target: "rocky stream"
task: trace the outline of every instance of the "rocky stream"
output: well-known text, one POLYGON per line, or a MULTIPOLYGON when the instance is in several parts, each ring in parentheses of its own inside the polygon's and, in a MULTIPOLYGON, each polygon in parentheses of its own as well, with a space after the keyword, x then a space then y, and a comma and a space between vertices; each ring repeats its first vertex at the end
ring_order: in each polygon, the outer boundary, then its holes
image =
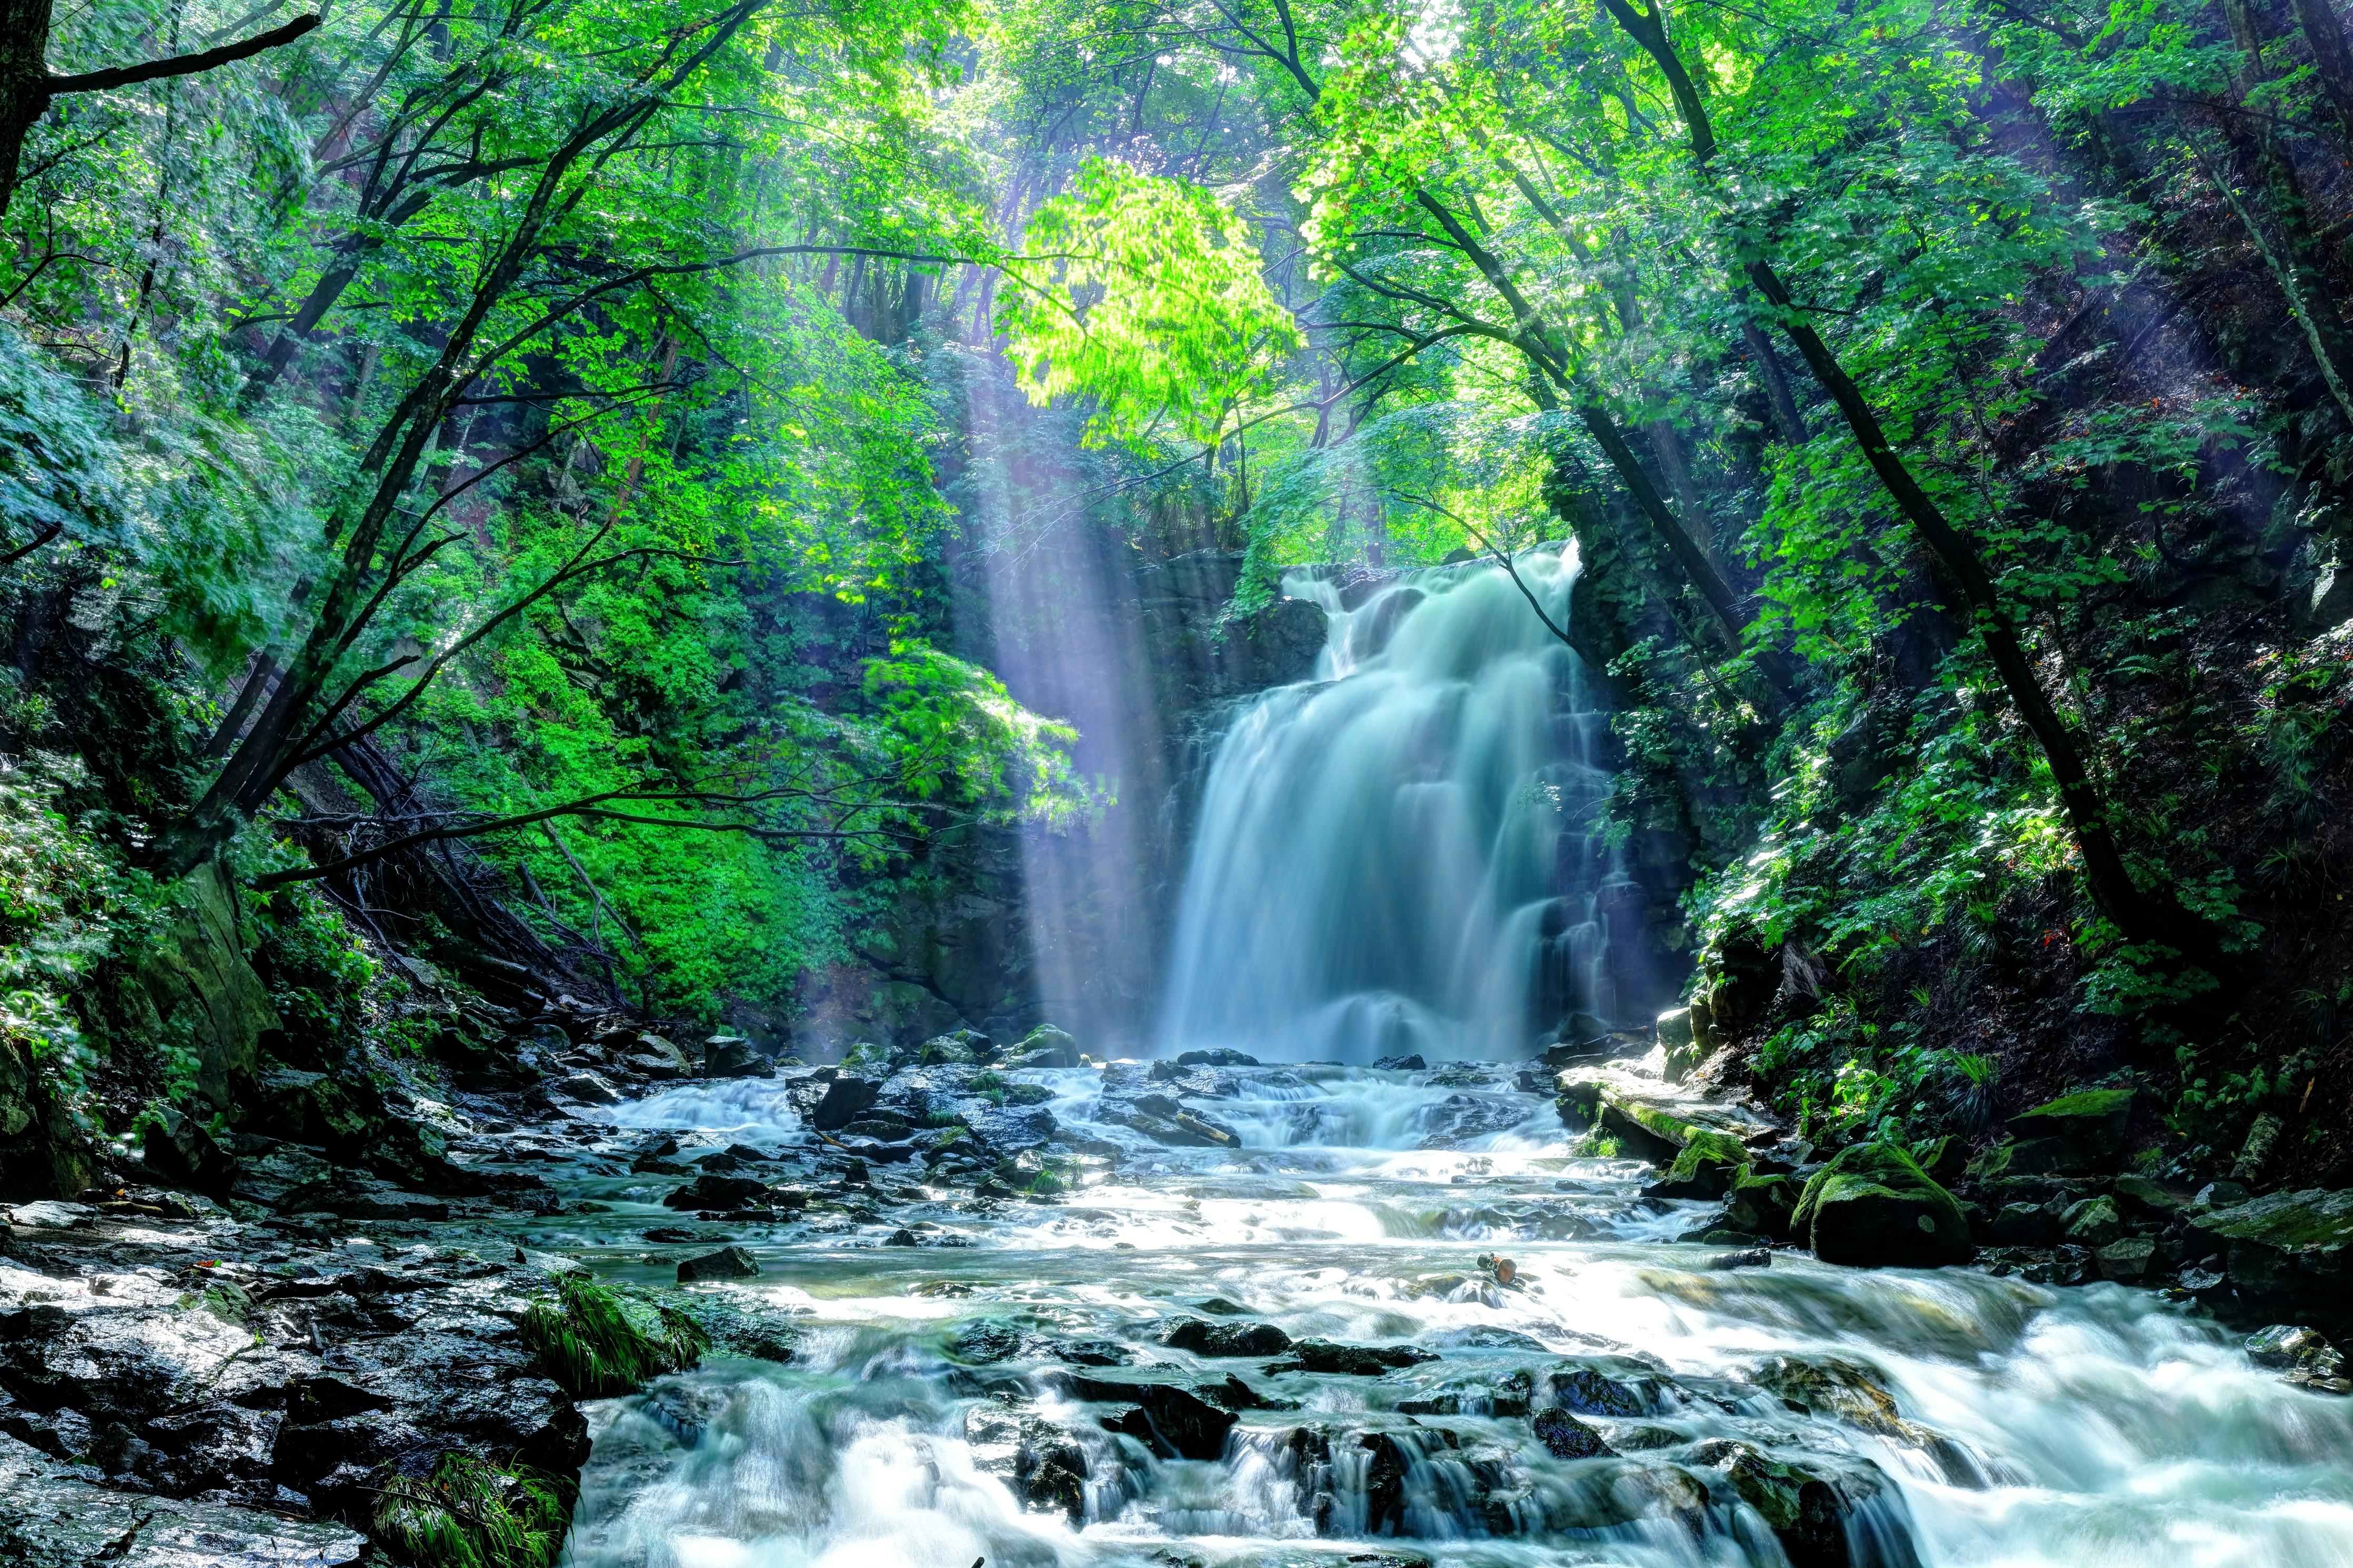
POLYGON ((2054 1107, 1969 1173, 1829 1165, 1738 1098, 1669 1081, 1671 1053, 1630 1036, 1526 1064, 1259 1065, 1231 1051, 1103 1065, 1050 1030, 1007 1048, 968 1033, 814 1070, 748 1060, 718 1041, 696 1075, 667 1042, 567 1016, 575 1041, 531 1047, 553 1088, 408 1101, 406 1156, 246 1135, 221 1148, 190 1127, 152 1136, 149 1164, 188 1164, 186 1179, 16 1207, 0 1263, 0 1561, 48 1563, 336 1565, 385 1550, 387 1500, 456 1449, 577 1486, 565 1560, 582 1568, 988 1564, 2009 1565, 2276 1568, 2353 1563, 2353 1399, 2317 1334, 2255 1328, 2335 1304, 2342 1197, 2179 1194, 2098 1170, 2111 1104, 2054 1107), (695 1325, 680 1365, 612 1398, 576 1398, 536 1327, 563 1282, 584 1272, 663 1321, 695 1325))

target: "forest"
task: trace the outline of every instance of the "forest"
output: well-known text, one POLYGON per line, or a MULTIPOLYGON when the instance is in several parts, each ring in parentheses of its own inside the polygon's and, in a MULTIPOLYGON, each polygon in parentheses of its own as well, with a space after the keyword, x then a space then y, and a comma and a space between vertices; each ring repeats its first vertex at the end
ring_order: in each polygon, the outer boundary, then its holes
MULTIPOLYGON (((1137 1168, 1135 1148, 1261 1149, 1250 1054, 1565 1122, 1578 1158, 1658 1163, 1645 1203, 1729 1203, 1730 1220, 1623 1238, 1811 1248, 1822 1263, 1991 1263, 1987 1278, 2169 1302, 2315 1399, 2352 1387, 2318 1334, 2353 1223, 2353 41, 2327 0, 0 0, 0 1202, 185 1218, 321 1214, 290 1247, 466 1200, 617 1226, 699 1207, 712 1245, 816 1202, 641 1200, 551 1173, 530 1199, 466 1140, 590 1120, 535 1154, 602 1176, 727 1174, 788 1131, 881 1246, 935 1240, 867 1207, 868 1171, 907 1157, 1043 1205, 1137 1168), (1882 1160, 1933 1192, 1958 1254, 1829 1242, 1828 1193, 1882 1160), (2269 1232, 2213 1230, 2249 1199, 2284 1215, 2269 1232), (1036 1139, 998 1123, 1051 1102, 1036 1139)), ((593 1402, 781 1332, 554 1272, 522 1331, 565 1397, 544 1433, 415 1443, 266 1493, 89 1458, 153 1415, 59 1426, 50 1384, 0 1353, 0 1435, 125 1487, 339 1520, 387 1562, 528 1564, 675 1560, 566 1422, 593 1402)), ((1994 1555, 1881 1458, 1869 1480, 1693 1458, 1794 1564, 2093 1561, 2072 1535, 1994 1555)), ((1094 1542, 1113 1458, 1018 1415, 1018 1504, 1094 1542)), ((1418 1460, 1372 1436, 1368 1492, 1297 1506, 1307 1536, 1452 1538, 1412 1522, 1418 1460)), ((892 1542, 891 1562, 1127 1562, 938 1509, 947 1534, 892 1542)), ((2251 1564, 2353 1552, 2342 1458, 2310 1460, 2316 1536, 2230 1535, 2251 1564)), ((1463 1278, 1515 1311, 1494 1247, 1622 1233, 1541 1227, 1501 1199, 1430 1234, 1489 1248, 1463 1278)), ((1836 1396, 1751 1380, 1900 1444, 1922 1398, 1900 1367, 1836 1396)), ((1377 1149, 1519 1150, 1504 1110, 1454 1110, 1377 1149)), ((1642 1448, 1535 1397, 1548 1464, 1642 1448)), ((1130 1437, 1167 1462, 1212 1460, 1148 1397, 1130 1437)), ((791 1528, 816 1563, 869 1538, 803 1499, 791 1528)), ((514 1231, 516 1266, 596 1250, 514 1231)), ((259 1274, 227 1319, 267 1339, 259 1274)))

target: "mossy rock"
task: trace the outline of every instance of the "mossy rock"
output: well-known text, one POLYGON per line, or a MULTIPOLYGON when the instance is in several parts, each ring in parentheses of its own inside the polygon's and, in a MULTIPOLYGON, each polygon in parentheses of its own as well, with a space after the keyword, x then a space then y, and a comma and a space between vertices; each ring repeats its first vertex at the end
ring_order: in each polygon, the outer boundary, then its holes
POLYGON ((602 1286, 576 1274, 556 1278, 554 1297, 533 1303, 521 1322, 522 1336, 536 1353, 550 1378, 576 1398, 607 1397, 632 1392, 657 1375, 694 1366, 708 1343, 702 1329, 684 1312, 632 1293, 602 1286))
POLYGON ((2070 1206, 2062 1216, 2063 1240, 2095 1250, 2119 1238, 2125 1233, 2122 1217, 2112 1197, 2101 1195, 2082 1200, 2070 1206))
POLYGON ((2011 1117, 2009 1125, 2017 1145, 2007 1165, 2010 1174, 2082 1173, 2113 1169, 2121 1149, 2130 1118, 2135 1094, 2130 1089, 2079 1090, 2011 1117))
POLYGON ((1969 1163, 1964 1142, 1958 1137, 1947 1135, 1915 1145, 1915 1158, 1922 1169, 1940 1183, 1948 1184, 1960 1179, 1967 1172, 1969 1163))
POLYGON ((1968 1261, 1975 1253, 1967 1219, 1957 1202, 1904 1150, 1890 1144, 1868 1143, 1844 1149, 1808 1182, 1791 1221, 1792 1236, 1809 1244, 1822 1261, 1862 1266, 1933 1267, 1968 1261))
POLYGON ((1735 1176, 1727 1194, 1725 1223, 1732 1228, 1780 1240, 1788 1240, 1794 1212, 1802 1195, 1803 1186, 1790 1174, 1761 1174, 1746 1165, 1735 1176))
POLYGON ((1663 1179, 1645 1190, 1651 1195, 1673 1198, 1713 1198, 1724 1195, 1731 1187, 1738 1173, 1746 1166, 1748 1156, 1745 1144, 1727 1133, 1695 1129, 1670 1164, 1663 1179))
POLYGON ((1050 1026, 1041 1026, 1032 1031, 1007 1053, 1004 1065, 1011 1068, 1030 1069, 1075 1068, 1081 1065, 1081 1051, 1077 1041, 1067 1033, 1050 1026))
POLYGON ((2353 1282, 2353 1190, 2311 1190, 2266 1194, 2247 1203, 2192 1218, 2191 1226, 2225 1246, 2231 1283, 2248 1300, 2273 1304, 2325 1303, 2341 1307, 2345 1288, 2353 1282))

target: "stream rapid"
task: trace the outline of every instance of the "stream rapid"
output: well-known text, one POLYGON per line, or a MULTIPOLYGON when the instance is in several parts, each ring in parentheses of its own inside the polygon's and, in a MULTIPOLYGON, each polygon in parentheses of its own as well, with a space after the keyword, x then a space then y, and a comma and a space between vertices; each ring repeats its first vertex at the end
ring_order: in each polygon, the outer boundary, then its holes
POLYGON ((1962 1269, 1856 1271, 1777 1251, 1767 1264, 1677 1240, 1711 1207, 1643 1196, 1649 1166, 1579 1154, 1552 1104, 1508 1068, 1233 1067, 1192 1081, 1241 1147, 1168 1148, 1100 1116, 1134 1065, 1004 1073, 1041 1087, 1077 1157, 1071 1190, 1044 1200, 927 1185, 922 1162, 873 1166, 865 1184, 805 1132, 783 1079, 692 1084, 598 1115, 565 1184, 607 1211, 536 1222, 528 1244, 569 1252, 606 1277, 667 1284, 684 1248, 648 1246, 642 1232, 681 1221, 656 1202, 670 1184, 620 1173, 617 1158, 675 1136, 681 1160, 733 1145, 781 1153, 817 1196, 802 1223, 694 1226, 755 1257, 758 1278, 712 1287, 790 1316, 798 1336, 788 1362, 719 1358, 593 1409, 595 1442, 566 1560, 577 1568, 957 1568, 1395 1564, 1774 1565, 1792 1562, 1788 1542, 1734 1482, 1744 1464, 1820 1479, 1838 1515, 1794 1560, 1959 1568, 2312 1568, 2353 1563, 2353 1403, 2293 1388, 2250 1365, 2237 1336, 2152 1293, 2105 1283, 2063 1289, 1962 1269), (1297 1355, 1208 1356, 1167 1342, 1186 1320, 1429 1357, 1372 1374, 1282 1369, 1297 1355), (1173 1406, 1139 1420, 1118 1384, 1229 1392, 1230 1429, 1187 1437, 1173 1406), (1541 1439, 1547 1405, 1569 1410, 1614 1453, 1559 1459, 1541 1439), (1082 1472, 1056 1502, 1023 1500, 1022 1456, 1082 1472), (1494 1253, 1518 1266, 1510 1288, 1480 1268, 1494 1253))

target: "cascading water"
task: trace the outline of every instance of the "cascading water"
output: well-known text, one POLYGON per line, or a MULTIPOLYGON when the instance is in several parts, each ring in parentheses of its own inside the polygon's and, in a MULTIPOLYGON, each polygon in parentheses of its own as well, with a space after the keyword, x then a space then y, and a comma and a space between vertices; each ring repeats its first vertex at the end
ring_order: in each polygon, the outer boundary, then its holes
MULTIPOLYGON (((1293 575, 1284 591, 1318 601, 1328 614, 1328 640, 1314 679, 1263 694, 1229 728, 1210 767, 1186 878, 1161 1036, 1165 1051, 1229 1046, 1279 1058, 1361 1063, 1411 1053, 1431 1059, 1518 1057, 1572 1009, 1622 1022, 1645 1018, 1657 995, 1640 962, 1640 931, 1612 930, 1608 907, 1640 912, 1629 877, 1599 832, 1608 725, 1588 674, 1499 565, 1476 563, 1406 574, 1356 599, 1317 576, 1293 575)), ((1574 552, 1531 552, 1515 563, 1521 582, 1556 625, 1566 625, 1577 572, 1574 552)))
MULTIPOLYGON (((1118 1066, 999 1074, 1037 1089, 1068 1137, 1090 1150, 1084 1188, 1055 1203, 962 1197, 920 1163, 873 1166, 861 1184, 821 1185, 839 1159, 801 1139, 786 1083, 681 1089, 624 1110, 616 1154, 674 1128, 692 1160, 744 1139, 784 1140, 813 1206, 799 1226, 703 1226, 753 1251, 764 1273, 723 1290, 801 1325, 788 1362, 722 1355, 597 1412, 568 1568, 2326 1568, 2353 1561, 2353 1402, 2294 1388, 2252 1366, 2234 1336, 2151 1293, 2107 1284, 2066 1289, 1968 1270, 1852 1270, 1776 1253, 1769 1267, 1726 1269, 1724 1249, 1675 1243, 1712 1205, 1644 1197, 1647 1166, 1577 1152, 1547 1098, 1518 1090, 1511 1070, 1462 1066, 1416 1073, 1325 1066, 1197 1069, 1176 1078, 1118 1066), (1127 1125, 1127 1109, 1166 1091, 1212 1112, 1242 1137, 1241 1148, 1167 1148, 1127 1125), (1388 1351, 1395 1368, 1301 1364, 1311 1342, 1388 1351), (1200 1336, 1202 1325, 1284 1336, 1245 1355, 1200 1336), (1475 1254, 1508 1250, 1519 1271, 1507 1288, 1476 1268, 1475 1254)), ((572 1189, 605 1207, 522 1238, 567 1247, 608 1277, 664 1283, 671 1258, 634 1240, 635 1226, 680 1225, 646 1176, 605 1175, 572 1189)))
MULTIPOLYGON (((1720 1205, 1658 1192, 1653 1168, 1574 1136, 1540 1073, 1499 1061, 1396 1069, 1211 1052, 1203 1059, 988 1067, 951 1040, 833 1073, 681 1086, 605 1114, 619 1124, 542 1148, 567 1200, 561 1218, 517 1222, 519 1244, 567 1250, 609 1279, 667 1286, 677 1262, 732 1243, 758 1260, 758 1278, 693 1288, 744 1327, 697 1369, 597 1406, 566 1568, 2319 1568, 2353 1563, 2353 1405, 2254 1367, 2238 1338, 2185 1304, 2109 1283, 2065 1289, 1969 1269, 1869 1270, 1683 1237, 1725 1223, 1720 1205), (680 1215, 679 1165, 758 1176, 777 1209, 680 1215)), ((1574 667, 1497 570, 1472 568, 1403 580, 1334 611, 1324 679, 1271 694, 1236 723, 1212 777, 1166 1027, 1176 1045, 1276 1045, 1290 1058, 1520 1052, 1552 1007, 1627 1008, 1602 914, 1616 869, 1592 839, 1597 724, 1574 667)), ((1659 1079, 1655 1060, 1571 1069, 1794 1160, 1809 1152, 1659 1079)), ((1573 565, 1535 556, 1521 570, 1558 620, 1573 565)))

